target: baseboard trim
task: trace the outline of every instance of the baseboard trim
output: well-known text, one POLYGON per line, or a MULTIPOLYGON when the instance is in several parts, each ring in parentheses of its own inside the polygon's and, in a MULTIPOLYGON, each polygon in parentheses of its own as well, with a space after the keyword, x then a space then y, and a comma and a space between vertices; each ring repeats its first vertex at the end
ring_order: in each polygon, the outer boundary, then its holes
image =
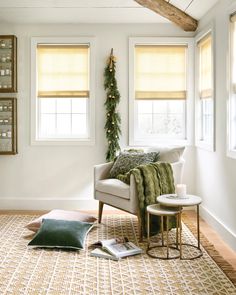
POLYGON ((77 210, 96 210, 98 207, 98 201, 97 201, 93 199, 45 199, 32 199, 10 198, 1 198, 0 201, 0 210, 50 210, 54 209, 77 210))
POLYGON ((236 234, 234 233, 226 226, 213 214, 205 207, 201 205, 200 208, 200 215, 208 224, 214 228, 214 229, 229 246, 235 251, 236 251, 236 234))
MULTIPOLYGON (((39 199, 25 198, 0 198, 0 210, 17 210, 22 211, 26 210, 41 211, 46 211, 54 209, 75 210, 98 210, 98 201, 94 199, 61 199, 43 198, 39 199)), ((104 209, 109 210, 117 210, 116 208, 106 205, 104 209)), ((184 210, 193 210, 195 207, 185 207, 184 210)))

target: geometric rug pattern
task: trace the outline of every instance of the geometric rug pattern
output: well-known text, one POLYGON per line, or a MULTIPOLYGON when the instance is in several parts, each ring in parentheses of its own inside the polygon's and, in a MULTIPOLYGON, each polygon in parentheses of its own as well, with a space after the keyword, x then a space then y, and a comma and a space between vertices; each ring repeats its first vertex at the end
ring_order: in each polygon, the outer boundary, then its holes
MULTIPOLYGON (((138 238, 137 218, 131 215, 109 215, 103 217, 103 223, 94 227, 89 233, 87 237, 85 250, 77 251, 68 251, 56 249, 32 249, 27 247, 29 240, 28 236, 31 232, 24 228, 27 223, 34 219, 37 215, 0 215, 0 295, 7 295, 101 295, 133 295, 163 295, 181 295, 232 294, 236 295, 236 288, 233 284, 207 253, 203 248, 203 257, 193 260, 162 260, 150 258, 145 252, 146 242, 139 243, 138 238), (90 257, 90 245, 100 239, 106 239, 125 236, 144 250, 144 254, 128 257, 117 261, 90 257)), ((196 243, 196 240, 188 228, 184 224, 183 229, 184 242, 196 243)), ((158 242, 160 236, 156 236, 153 241, 158 242)), ((170 234, 174 236, 176 230, 171 230, 170 234)))

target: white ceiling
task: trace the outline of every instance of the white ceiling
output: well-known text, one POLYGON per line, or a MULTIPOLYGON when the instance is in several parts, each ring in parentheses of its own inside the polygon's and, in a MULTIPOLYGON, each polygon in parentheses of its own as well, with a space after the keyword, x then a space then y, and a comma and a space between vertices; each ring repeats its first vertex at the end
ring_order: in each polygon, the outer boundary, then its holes
MULTIPOLYGON (((164 23, 169 21, 150 10, 141 6, 133 0, 0 0, 0 23, 164 23)), ((198 20, 219 0, 166 0, 198 20)))

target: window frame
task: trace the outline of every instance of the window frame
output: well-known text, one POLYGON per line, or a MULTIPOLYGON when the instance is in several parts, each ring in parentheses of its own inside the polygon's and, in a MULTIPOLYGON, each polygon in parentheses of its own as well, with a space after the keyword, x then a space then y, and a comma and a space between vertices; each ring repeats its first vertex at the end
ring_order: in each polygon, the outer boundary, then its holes
POLYGON ((31 145, 95 145, 95 38, 93 37, 31 37, 31 145), (90 67, 89 72, 90 94, 88 104, 87 120, 88 122, 88 138, 54 138, 42 139, 38 137, 38 108, 39 108, 37 100, 38 99, 37 94, 37 43, 54 44, 89 44, 90 52, 90 67))
POLYGON ((162 37, 130 37, 129 40, 129 146, 149 146, 157 144, 173 144, 188 145, 192 144, 193 140, 192 129, 193 131, 193 116, 194 80, 194 70, 190 70, 194 68, 193 56, 194 58, 194 38, 162 37), (186 83, 187 91, 187 97, 185 107, 185 139, 174 139, 170 138, 156 137, 155 140, 151 139, 145 139, 137 140, 135 137, 134 124, 135 126, 135 94, 134 81, 135 49, 135 45, 187 45, 187 67, 186 71, 187 79, 186 83))
MULTIPOLYGON (((232 43, 233 45, 232 38, 233 40, 232 28, 231 15, 235 14, 236 12, 236 4, 232 5, 228 12, 228 23, 229 21, 228 28, 228 63, 227 61, 228 67, 227 71, 228 77, 228 89, 227 110, 227 149, 226 153, 227 157, 231 158, 236 159, 236 147, 233 147, 233 143, 232 136, 233 138, 233 133, 236 129, 236 122, 233 123, 232 116, 236 114, 236 110, 235 109, 235 114, 233 114, 233 107, 234 105, 236 109, 236 95, 232 90, 233 82, 232 84, 233 70, 232 62, 233 58, 233 50, 232 43)), ((236 144, 236 136, 234 135, 235 138, 234 141, 236 144)))
POLYGON ((215 138, 216 138, 215 134, 216 130, 215 126, 216 122, 215 93, 215 71, 214 73, 215 65, 215 32, 213 23, 211 23, 198 33, 195 37, 195 145, 200 148, 213 152, 215 151, 215 138), (213 128, 213 133, 212 140, 210 143, 201 139, 203 122, 202 109, 202 103, 199 94, 199 85, 200 81, 199 70, 200 70, 199 65, 199 56, 200 58, 198 47, 198 43, 203 39, 210 34, 211 36, 211 42, 212 46, 211 50, 212 66, 211 72, 212 80, 212 93, 213 115, 213 120, 212 124, 213 128))

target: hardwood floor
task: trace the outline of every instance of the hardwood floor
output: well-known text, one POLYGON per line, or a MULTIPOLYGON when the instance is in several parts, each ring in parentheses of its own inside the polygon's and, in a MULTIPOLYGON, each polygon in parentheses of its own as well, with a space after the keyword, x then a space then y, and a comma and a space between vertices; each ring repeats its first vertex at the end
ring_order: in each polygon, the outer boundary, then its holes
MULTIPOLYGON (((212 243, 221 256, 233 266, 236 272, 236 252, 231 249, 217 233, 216 231, 201 218, 200 219, 200 229, 203 235, 208 239, 210 243, 212 243)), ((196 222, 196 214, 194 211, 186 210, 185 213, 191 219, 193 223, 196 222)))
MULTIPOLYGON (((215 230, 202 219, 200 217, 200 229, 201 231, 209 241, 209 242, 213 244, 215 248, 223 258, 231 264, 235 270, 236 272, 236 252, 233 251, 216 232, 215 230)), ((4 211, 0 211, 0 214, 43 214, 47 211, 22 211, 2 210, 4 211)), ((196 222, 196 213, 193 211, 189 210, 185 210, 185 214, 190 218, 193 223, 196 222)), ((103 214, 129 214, 125 212, 118 210, 104 210, 103 214)), ((97 211, 92 210, 94 211, 85 211, 88 213, 95 215, 97 214, 97 211)))

